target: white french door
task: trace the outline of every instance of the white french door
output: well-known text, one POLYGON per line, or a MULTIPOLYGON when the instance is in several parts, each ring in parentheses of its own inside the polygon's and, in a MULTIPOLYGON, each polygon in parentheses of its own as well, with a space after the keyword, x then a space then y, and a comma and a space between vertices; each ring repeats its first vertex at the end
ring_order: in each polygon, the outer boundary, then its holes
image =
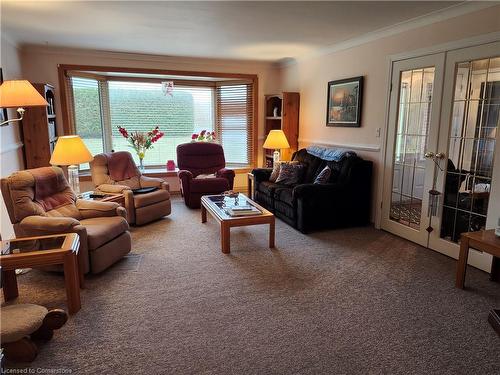
MULTIPOLYGON (((428 247, 458 259, 460 233, 494 228, 500 215, 500 153, 498 148, 500 129, 500 42, 473 47, 456 50, 447 53, 441 117, 441 126, 438 138, 438 146, 436 150, 446 155, 446 163, 443 163, 443 171, 436 170, 437 190, 441 192, 439 210, 431 219, 432 232, 430 233, 428 247)), ((469 264, 489 272, 491 265, 491 255, 476 251, 470 251, 469 264)))
POLYGON ((382 228, 426 247, 428 242, 428 222, 427 208, 429 203, 428 192, 433 186, 433 162, 425 157, 427 150, 436 149, 438 133, 445 55, 440 53, 393 63, 388 133, 384 177, 384 192, 382 208, 382 228))
MULTIPOLYGON (((384 194, 381 227, 386 230, 452 257, 458 258, 460 234, 464 232, 493 228, 500 215, 500 152, 496 152, 500 129, 500 41, 483 45, 399 61, 393 63, 389 119, 384 178, 384 194)), ((490 270, 492 256, 471 250, 468 263, 486 271, 490 270)))

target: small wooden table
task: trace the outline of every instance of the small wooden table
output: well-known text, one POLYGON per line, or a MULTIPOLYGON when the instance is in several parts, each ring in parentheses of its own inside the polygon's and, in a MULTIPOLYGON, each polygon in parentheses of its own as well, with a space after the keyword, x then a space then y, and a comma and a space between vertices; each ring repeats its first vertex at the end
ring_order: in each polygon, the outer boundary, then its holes
POLYGON ((456 287, 463 289, 464 287, 465 278, 469 248, 473 248, 493 255, 491 274, 491 280, 496 281, 500 281, 500 238, 496 236, 493 229, 489 230, 463 233, 461 236, 460 253, 457 267, 456 282, 456 287))
POLYGON ((78 253, 80 241, 79 236, 75 233, 21 238, 4 241, 0 241, 2 252, 0 256, 0 263, 2 271, 4 300, 8 301, 18 297, 18 288, 15 270, 19 268, 41 267, 45 266, 62 264, 64 268, 64 273, 66 289, 68 310, 69 314, 74 314, 79 311, 81 307, 80 294, 80 289, 83 285, 83 272, 79 271, 78 253), (8 249, 6 243, 10 242, 8 249))
MULTIPOLYGON (((262 213, 257 215, 232 217, 221 207, 221 195, 201 196, 201 215, 202 223, 207 222, 207 211, 220 223, 221 233, 221 247, 224 254, 230 254, 230 227, 249 226, 263 224, 269 224, 269 247, 274 249, 275 243, 275 218, 273 214, 250 199, 243 194, 240 193, 238 197, 239 203, 240 205, 249 204, 259 209, 262 213)), ((234 200, 235 198, 225 197, 229 200, 234 200)))

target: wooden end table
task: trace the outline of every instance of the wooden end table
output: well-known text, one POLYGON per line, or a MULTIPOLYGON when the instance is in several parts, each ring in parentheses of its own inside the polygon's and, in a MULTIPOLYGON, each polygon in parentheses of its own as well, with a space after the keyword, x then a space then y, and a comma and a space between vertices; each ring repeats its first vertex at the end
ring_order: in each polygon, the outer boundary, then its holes
POLYGON ((491 274, 491 280, 496 281, 500 281, 500 238, 496 236, 493 229, 487 230, 473 232, 469 232, 461 234, 460 252, 458 261, 456 277, 456 287, 462 289, 464 288, 465 278, 469 248, 473 248, 493 255, 491 274))
MULTIPOLYGON (((207 220, 207 211, 220 223, 221 233, 221 247, 224 254, 230 254, 230 227, 249 226, 263 224, 269 224, 269 247, 274 249, 275 243, 275 218, 273 214, 250 199, 243 194, 239 193, 238 198, 241 205, 246 204, 252 205, 261 211, 263 213, 256 215, 233 217, 226 213, 225 209, 221 207, 221 198, 224 198, 220 195, 201 196, 201 220, 204 224, 207 220)), ((234 198, 225 198, 229 199, 234 200, 234 198)))
POLYGON ((78 261, 79 237, 76 233, 63 234, 42 236, 21 238, 4 241, 0 241, 2 251, 0 257, 0 264, 2 271, 4 300, 8 301, 18 297, 18 288, 15 270, 19 268, 25 268, 38 267, 63 264, 67 298, 68 314, 74 314, 79 311, 81 307, 80 294, 80 287, 83 287, 83 273, 78 261), (6 243, 10 243, 8 247, 6 243))

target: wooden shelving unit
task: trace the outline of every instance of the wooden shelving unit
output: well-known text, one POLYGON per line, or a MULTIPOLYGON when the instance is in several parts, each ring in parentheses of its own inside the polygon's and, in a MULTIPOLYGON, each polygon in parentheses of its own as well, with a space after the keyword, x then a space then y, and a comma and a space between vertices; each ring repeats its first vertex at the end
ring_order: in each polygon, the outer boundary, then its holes
MULTIPOLYGON (((293 92, 283 92, 279 94, 269 95, 265 95, 265 130, 264 139, 266 138, 270 130, 276 130, 281 129, 285 134, 290 145, 290 149, 282 150, 281 155, 281 160, 290 160, 292 156, 293 152, 297 151, 298 145, 299 119, 299 113, 300 97, 299 93, 293 92)), ((273 150, 268 150, 264 149, 264 158, 263 162, 264 166, 271 167, 273 162, 273 150)))
POLYGON ((24 152, 26 168, 36 168, 50 165, 49 161, 57 139, 57 122, 55 107, 55 92, 54 87, 48 84, 40 83, 32 84, 40 94, 46 99, 49 104, 47 107, 32 107, 27 109, 22 124, 22 135, 24 146, 24 152))

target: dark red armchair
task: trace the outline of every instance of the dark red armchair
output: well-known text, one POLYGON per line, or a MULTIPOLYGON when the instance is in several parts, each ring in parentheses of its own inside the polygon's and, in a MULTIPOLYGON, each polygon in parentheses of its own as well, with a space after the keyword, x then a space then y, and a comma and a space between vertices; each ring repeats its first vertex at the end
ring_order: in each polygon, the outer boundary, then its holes
POLYGON ((225 161, 224 152, 222 146, 216 143, 198 142, 181 144, 177 146, 177 161, 179 170, 178 175, 180 179, 182 192, 186 205, 191 208, 199 208, 201 196, 219 194, 233 188, 235 172, 225 168, 225 161), (206 174, 215 174, 214 178, 196 178, 197 176, 206 174))

